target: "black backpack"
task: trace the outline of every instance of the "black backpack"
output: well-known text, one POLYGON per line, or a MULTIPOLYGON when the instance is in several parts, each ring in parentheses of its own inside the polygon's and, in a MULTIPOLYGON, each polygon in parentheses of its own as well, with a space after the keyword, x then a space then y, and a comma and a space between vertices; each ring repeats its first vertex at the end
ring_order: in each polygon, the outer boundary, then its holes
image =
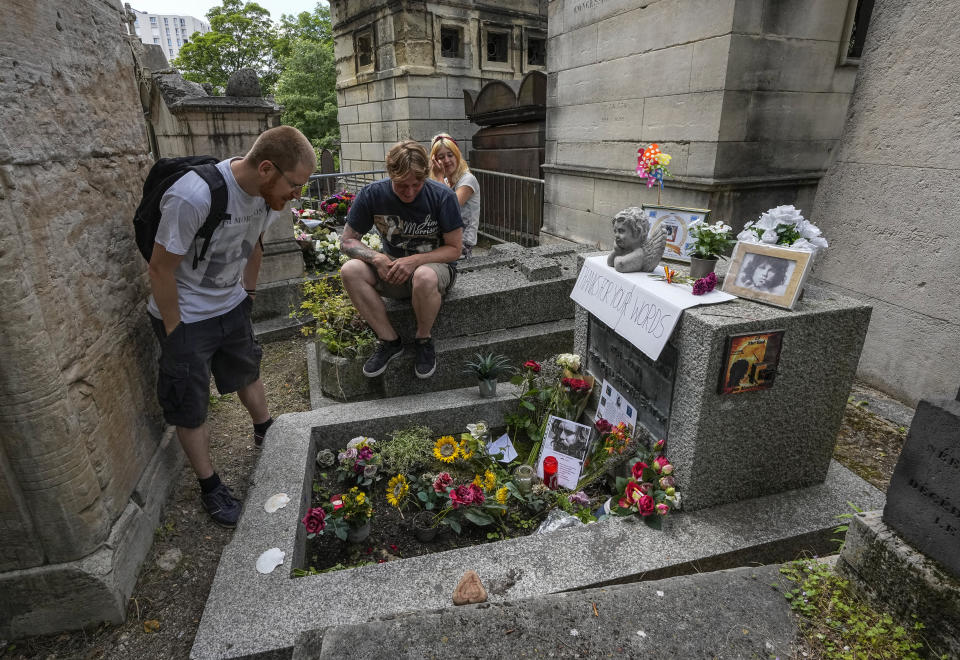
POLYGON ((163 196, 170 187, 185 174, 191 171, 195 172, 209 185, 211 196, 211 206, 207 217, 194 239, 202 238, 204 242, 199 253, 195 253, 193 263, 194 270, 204 258, 213 232, 223 220, 230 217, 226 212, 227 202, 226 181, 216 166, 219 160, 211 156, 188 156, 173 158, 161 158, 152 167, 144 183, 142 196, 133 220, 137 245, 144 258, 149 262, 151 257, 161 216, 160 203, 163 196))

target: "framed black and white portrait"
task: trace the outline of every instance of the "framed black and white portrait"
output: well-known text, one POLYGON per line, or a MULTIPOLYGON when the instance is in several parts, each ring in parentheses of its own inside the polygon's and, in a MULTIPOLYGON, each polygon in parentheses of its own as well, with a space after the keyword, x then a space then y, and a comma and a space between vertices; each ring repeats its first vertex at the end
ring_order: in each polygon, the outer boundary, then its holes
POLYGON ((800 293, 812 262, 812 253, 804 250, 797 250, 775 245, 739 242, 735 246, 730 265, 723 284, 723 291, 741 297, 788 309, 793 308, 800 293))

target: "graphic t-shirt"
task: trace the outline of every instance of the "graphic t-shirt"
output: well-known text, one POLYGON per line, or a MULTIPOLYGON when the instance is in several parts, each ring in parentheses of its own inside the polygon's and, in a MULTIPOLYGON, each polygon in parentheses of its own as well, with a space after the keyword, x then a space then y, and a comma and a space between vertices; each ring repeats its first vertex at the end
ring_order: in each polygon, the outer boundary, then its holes
POLYGON ((459 205, 456 196, 450 188, 429 178, 415 199, 409 204, 399 199, 392 189, 391 180, 387 178, 365 186, 356 197, 349 211, 347 222, 358 234, 366 234, 374 225, 380 235, 384 253, 393 258, 431 251, 443 245, 442 234, 463 227, 459 205))
MULTIPOLYGON (((203 239, 196 239, 195 235, 206 219, 211 203, 210 189, 200 176, 193 172, 184 175, 164 194, 160 206, 162 214, 155 240, 169 252, 184 256, 175 273, 181 319, 184 323, 192 323, 224 314, 238 305, 247 295, 241 282, 243 270, 261 234, 280 213, 271 211, 262 197, 249 195, 238 184, 232 172, 229 158, 216 165, 227 183, 227 216, 213 232, 204 260, 193 270, 194 255, 202 249, 203 239)), ((148 310, 155 318, 162 318, 152 294, 148 301, 148 310)))

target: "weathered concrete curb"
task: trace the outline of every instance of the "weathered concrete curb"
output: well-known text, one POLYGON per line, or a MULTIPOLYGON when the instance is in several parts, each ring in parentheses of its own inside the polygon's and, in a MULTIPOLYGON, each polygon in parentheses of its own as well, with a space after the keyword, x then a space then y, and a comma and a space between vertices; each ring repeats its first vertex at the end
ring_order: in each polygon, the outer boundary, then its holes
POLYGON ((915 614, 926 627, 923 634, 939 652, 947 653, 948 657, 960 657, 960 582, 940 566, 909 545, 890 527, 882 521, 882 512, 878 510, 855 515, 851 520, 837 567, 838 572, 852 578, 851 583, 861 589, 905 620, 915 614))
POLYGON ((761 658, 792 657, 798 630, 784 592, 790 588, 776 565, 736 569, 508 601, 442 609, 381 618, 362 624, 340 625, 300 634, 294 651, 293 660, 309 660, 383 657, 387 648, 392 658, 459 657, 512 658, 532 656, 559 657, 761 658))
POLYGON ((661 532, 653 532, 636 519, 625 519, 360 568, 295 579, 289 573, 304 554, 303 536, 299 522, 309 501, 314 453, 317 447, 341 448, 350 438, 362 434, 375 437, 416 423, 428 426, 438 433, 460 432, 467 423, 483 418, 496 427, 514 404, 515 387, 505 385, 496 399, 481 400, 475 388, 333 406, 279 417, 268 434, 234 539, 224 550, 191 654, 193 658, 230 658, 264 654, 288 658, 298 633, 338 624, 361 623, 371 618, 445 607, 458 580, 468 568, 482 575, 493 603, 550 593, 662 577, 683 572, 727 568, 753 562, 770 563, 790 559, 800 548, 823 554, 837 515, 848 511, 848 500, 863 509, 882 506, 883 494, 836 463, 831 465, 824 483, 812 487, 674 516, 661 532), (286 563, 269 575, 259 575, 254 567, 257 556, 273 546, 286 552, 286 563), (286 492, 294 502, 273 514, 264 513, 263 503, 276 492, 286 492))

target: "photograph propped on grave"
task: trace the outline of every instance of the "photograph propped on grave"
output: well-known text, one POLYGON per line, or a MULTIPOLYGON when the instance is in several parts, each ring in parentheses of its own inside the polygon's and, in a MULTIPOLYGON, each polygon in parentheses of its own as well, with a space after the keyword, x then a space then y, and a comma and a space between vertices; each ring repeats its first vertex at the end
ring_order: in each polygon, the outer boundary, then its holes
POLYGON ((765 244, 740 242, 735 246, 729 269, 723 284, 723 291, 744 298, 792 310, 798 299, 812 263, 812 252, 765 244))
POLYGON ((699 220, 705 222, 711 210, 707 209, 662 206, 645 204, 641 206, 651 219, 651 233, 655 232, 658 228, 662 228, 666 235, 666 243, 662 257, 683 262, 690 262, 690 258, 694 250, 694 240, 690 232, 690 224, 699 220))

